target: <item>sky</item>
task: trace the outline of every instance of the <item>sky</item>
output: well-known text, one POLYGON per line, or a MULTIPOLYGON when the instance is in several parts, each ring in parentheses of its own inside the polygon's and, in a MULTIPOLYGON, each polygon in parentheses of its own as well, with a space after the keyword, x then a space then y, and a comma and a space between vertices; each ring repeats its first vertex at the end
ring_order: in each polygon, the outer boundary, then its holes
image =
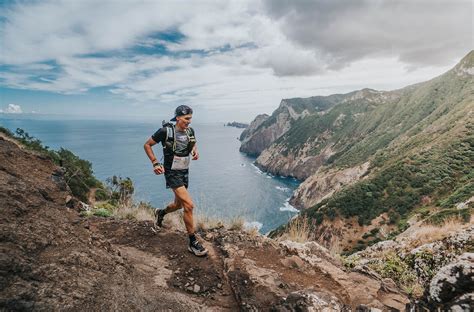
POLYGON ((194 109, 194 120, 227 122, 234 121, 250 122, 257 114, 274 112, 283 98, 305 97, 348 92, 364 88, 391 90, 430 79, 450 69, 474 47, 473 0, 403 0, 397 1, 365 0, 304 0, 178 1, 99 0, 17 1, 0 0, 0 114, 51 114, 82 118, 125 119, 140 119, 171 118, 176 105, 187 104, 194 109))

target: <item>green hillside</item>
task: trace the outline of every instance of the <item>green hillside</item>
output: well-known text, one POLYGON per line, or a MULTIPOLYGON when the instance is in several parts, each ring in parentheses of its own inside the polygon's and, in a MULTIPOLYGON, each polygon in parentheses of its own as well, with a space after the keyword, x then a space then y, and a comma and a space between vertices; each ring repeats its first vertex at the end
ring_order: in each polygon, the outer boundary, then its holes
MULTIPOLYGON (((313 114, 294 122, 291 129, 275 143, 282 146, 285 153, 294 153, 301 149, 304 143, 317 141, 312 150, 312 154, 317 154, 325 145, 331 145, 336 152, 328 162, 338 166, 353 166, 364 162, 370 157, 396 140, 414 136, 431 125, 438 123, 441 128, 437 135, 444 131, 448 131, 453 122, 462 119, 468 105, 473 103, 473 91, 472 76, 461 76, 453 69, 445 74, 430 81, 391 92, 379 92, 366 89, 361 91, 366 95, 355 99, 351 99, 355 92, 343 96, 337 95, 338 102, 325 115, 313 114)), ((465 64, 474 64, 472 52, 461 62, 465 64)), ((270 119, 265 123, 271 123, 270 119)))
POLYGON ((306 147, 306 156, 317 156, 323 148, 330 147, 334 153, 326 162, 326 168, 348 168, 370 161, 371 165, 366 178, 336 193, 331 197, 304 211, 302 215, 308 217, 316 226, 326 219, 357 217, 360 225, 367 224, 382 213, 388 213, 393 224, 403 222, 413 209, 427 205, 446 210, 443 215, 458 214, 470 215, 473 205, 457 212, 454 206, 474 196, 474 88, 472 70, 474 66, 474 52, 471 51, 456 67, 444 74, 429 81, 390 92, 380 92, 366 89, 346 95, 324 114, 313 114, 295 121, 290 130, 275 142, 284 155, 300 155, 306 147))

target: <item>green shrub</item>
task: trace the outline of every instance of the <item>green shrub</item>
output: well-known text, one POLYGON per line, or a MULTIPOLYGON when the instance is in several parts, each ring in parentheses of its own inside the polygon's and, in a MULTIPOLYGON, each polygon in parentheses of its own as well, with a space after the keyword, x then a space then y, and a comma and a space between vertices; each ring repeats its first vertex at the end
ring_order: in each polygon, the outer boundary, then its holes
POLYGON ((104 201, 108 199, 109 199, 109 195, 106 191, 106 190, 100 188, 98 189, 97 189, 95 193, 95 197, 96 201, 104 201))
POLYGON ((396 283, 403 287, 406 291, 410 291, 417 283, 417 276, 415 271, 401 258, 397 254, 393 253, 388 253, 382 261, 374 263, 368 265, 377 272, 384 278, 389 278, 393 279, 396 283))
MULTIPOLYGON (((454 207, 454 205, 462 202, 468 199, 472 196, 474 195, 474 177, 465 182, 467 183, 461 187, 456 189, 450 196, 440 202, 440 206, 444 208, 450 208, 454 207)), ((473 177, 474 173, 470 173, 469 175, 473 177)))
POLYGON ((453 209, 448 209, 442 210, 432 215, 425 220, 426 223, 429 223, 437 225, 443 224, 447 219, 451 219, 451 218, 460 220, 464 222, 469 222, 471 216, 472 210, 472 208, 457 209, 455 208, 453 209))
POLYGON ((109 202, 102 202, 104 203, 100 203, 95 206, 96 209, 103 209, 113 212, 117 207, 113 205, 109 202))
POLYGON ((132 197, 134 192, 134 188, 133 181, 129 177, 125 178, 118 176, 114 176, 107 178, 106 181, 108 185, 109 190, 111 194, 110 199, 112 204, 115 205, 129 201, 132 197))
POLYGON ((60 163, 65 170, 65 176, 66 182, 71 189, 72 193, 82 201, 87 201, 87 197, 89 192, 91 188, 96 187, 100 187, 102 186, 101 182, 94 177, 92 169, 92 164, 88 161, 84 160, 80 158, 70 151, 63 148, 61 148, 57 153, 60 163))
POLYGON ((0 127, 0 133, 4 133, 5 134, 9 137, 13 137, 14 136, 12 132, 8 129, 1 126, 0 127))
POLYGON ((470 134, 459 140, 455 140, 448 146, 439 149, 434 148, 395 162, 373 174, 370 178, 358 182, 341 190, 328 199, 306 210, 307 215, 316 219, 318 224, 322 223, 321 216, 333 219, 335 214, 347 218, 356 217, 360 226, 370 224, 373 219, 383 213, 389 213, 389 224, 398 224, 401 232, 407 227, 406 220, 410 212, 421 204, 423 196, 428 195, 435 200, 447 198, 440 202, 442 206, 449 207, 458 202, 474 195, 474 174, 465 169, 474 167, 474 134, 470 134))
POLYGON ((107 209, 103 208, 101 208, 93 210, 93 215, 101 217, 111 217, 113 214, 113 212, 107 209))

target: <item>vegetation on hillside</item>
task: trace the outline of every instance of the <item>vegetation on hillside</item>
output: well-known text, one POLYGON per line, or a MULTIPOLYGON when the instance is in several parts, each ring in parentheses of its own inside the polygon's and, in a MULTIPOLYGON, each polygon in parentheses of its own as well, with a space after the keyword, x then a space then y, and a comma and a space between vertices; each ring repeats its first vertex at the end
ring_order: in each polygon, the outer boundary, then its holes
MULTIPOLYGON (((284 156, 292 155, 304 159, 319 155, 324 149, 334 152, 320 168, 307 168, 322 172, 358 166, 369 161, 369 170, 360 181, 344 188, 310 208, 303 211, 300 217, 308 220, 315 231, 324 220, 339 218, 356 218, 361 226, 370 224, 373 219, 385 213, 389 218, 386 222, 392 225, 391 231, 403 231, 408 226, 407 221, 414 211, 422 209, 427 223, 440 224, 446 220, 453 218, 463 221, 469 220, 474 207, 472 202, 466 203, 474 194, 474 126, 472 116, 474 85, 472 75, 465 71, 474 65, 474 52, 470 52, 455 68, 432 80, 389 92, 382 92, 366 89, 341 96, 324 114, 311 114, 294 122, 289 130, 275 142, 273 147, 284 156)), ((353 240, 357 250, 386 238, 388 234, 367 233, 361 238, 353 240)), ((273 232, 273 236, 285 233, 285 226, 273 232)))
POLYGON ((106 186, 94 176, 91 163, 80 158, 72 152, 61 147, 58 151, 52 150, 47 146, 44 146, 40 140, 32 136, 27 132, 19 128, 14 133, 4 127, 0 127, 0 132, 18 141, 26 148, 49 158, 57 165, 63 168, 65 182, 69 187, 73 195, 83 202, 88 202, 90 193, 93 192, 95 205, 88 210, 83 212, 84 216, 92 215, 104 217, 109 217, 113 216, 121 218, 147 220, 152 220, 154 208, 148 203, 140 202, 136 203, 133 199, 134 189, 133 181, 129 177, 125 178, 118 176, 114 176, 106 179, 106 186))
POLYGON ((419 154, 398 162, 374 174, 371 178, 355 184, 344 189, 330 198, 305 211, 304 214, 316 220, 320 224, 325 216, 333 219, 337 214, 346 217, 357 217, 360 225, 369 224, 372 219, 386 211, 391 217, 391 222, 395 223, 406 215, 416 206, 420 204, 423 196, 430 196, 432 201, 445 208, 452 208, 456 204, 467 199, 473 195, 472 188, 474 184, 474 176, 472 172, 474 165, 474 131, 470 131, 469 135, 457 141, 442 149, 434 148, 424 151, 419 154))
POLYGON ((19 128, 14 133, 5 128, 0 127, 0 131, 10 137, 15 139, 28 149, 39 153, 51 159, 56 164, 60 166, 64 169, 64 177, 67 184, 71 190, 72 194, 82 201, 86 202, 88 194, 91 188, 105 189, 100 181, 93 175, 92 165, 89 161, 81 159, 72 152, 61 147, 58 151, 51 150, 48 146, 44 146, 40 140, 32 136, 27 132, 19 128))

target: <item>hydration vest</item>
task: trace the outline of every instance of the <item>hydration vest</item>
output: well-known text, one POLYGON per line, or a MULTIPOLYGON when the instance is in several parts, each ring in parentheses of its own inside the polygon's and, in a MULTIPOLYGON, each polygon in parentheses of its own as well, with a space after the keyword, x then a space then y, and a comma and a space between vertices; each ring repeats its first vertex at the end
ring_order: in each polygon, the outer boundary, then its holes
MULTIPOLYGON (((176 136, 175 125, 169 122, 163 121, 163 127, 165 127, 167 132, 166 140, 162 142, 164 154, 171 155, 175 156, 176 146, 176 136)), ((185 128, 185 132, 188 138, 187 155, 191 152, 196 142, 194 131, 191 127, 185 128)), ((179 156, 188 156, 186 155, 176 155, 179 156)))

